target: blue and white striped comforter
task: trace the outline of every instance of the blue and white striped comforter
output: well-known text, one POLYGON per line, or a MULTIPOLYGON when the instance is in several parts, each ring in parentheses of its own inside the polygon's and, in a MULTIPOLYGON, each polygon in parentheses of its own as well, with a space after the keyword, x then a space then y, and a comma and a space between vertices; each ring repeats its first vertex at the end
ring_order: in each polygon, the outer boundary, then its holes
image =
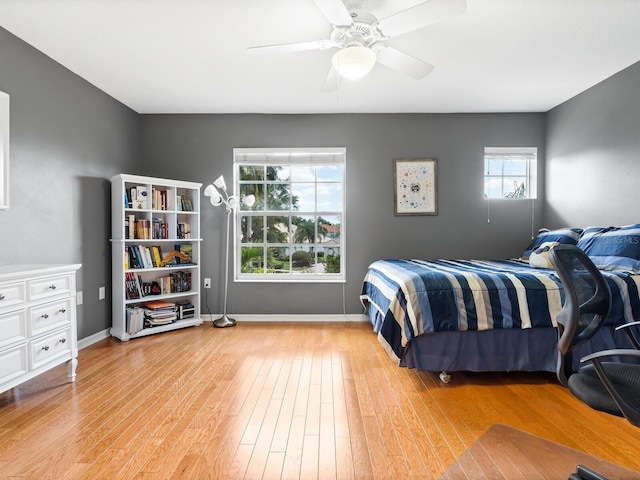
MULTIPOLYGON (((533 268, 524 260, 414 260, 392 259, 377 261, 371 264, 364 279, 361 298, 380 341, 392 356, 402 359, 402 350, 411 339, 419 335, 444 331, 488 330, 502 328, 518 328, 523 329, 556 326, 555 319, 562 306, 562 288, 554 270, 533 268)), ((617 325, 640 317, 640 276, 624 272, 603 272, 612 292, 613 304, 607 323, 617 325)))

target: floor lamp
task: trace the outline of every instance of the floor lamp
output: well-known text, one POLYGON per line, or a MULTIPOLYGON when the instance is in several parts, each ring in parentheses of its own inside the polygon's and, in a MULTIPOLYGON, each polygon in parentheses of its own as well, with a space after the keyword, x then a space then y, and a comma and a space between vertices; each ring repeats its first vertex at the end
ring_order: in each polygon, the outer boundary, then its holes
MULTIPOLYGON (((227 316, 227 302, 229 270, 229 253, 230 220, 231 214, 239 205, 239 200, 237 196, 228 194, 224 178, 222 175, 205 188, 204 195, 210 198, 210 203, 214 206, 219 206, 224 205, 226 217, 226 228, 225 232, 226 238, 224 287, 224 294, 223 313, 221 317, 213 321, 213 326, 221 328, 228 327, 236 325, 236 320, 227 316)), ((255 195, 248 195, 242 198, 242 202, 248 206, 252 206, 255 201, 255 195)))

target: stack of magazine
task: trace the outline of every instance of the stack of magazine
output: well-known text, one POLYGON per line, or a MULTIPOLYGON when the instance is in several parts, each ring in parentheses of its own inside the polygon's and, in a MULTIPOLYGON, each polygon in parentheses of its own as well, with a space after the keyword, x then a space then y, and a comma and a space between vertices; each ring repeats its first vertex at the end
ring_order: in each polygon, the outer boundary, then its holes
POLYGON ((151 301, 143 303, 145 322, 145 327, 150 327, 169 324, 173 322, 177 319, 177 308, 174 303, 163 301, 151 301))

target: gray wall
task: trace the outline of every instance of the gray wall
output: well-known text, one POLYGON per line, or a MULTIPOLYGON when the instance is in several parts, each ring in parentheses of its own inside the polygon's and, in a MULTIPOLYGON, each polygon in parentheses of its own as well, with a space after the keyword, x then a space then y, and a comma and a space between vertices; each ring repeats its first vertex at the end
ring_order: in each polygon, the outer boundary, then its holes
POLYGON ((83 263, 78 273, 78 288, 84 292, 84 304, 78 307, 78 337, 83 338, 111 327, 110 281, 111 255, 108 239, 110 235, 110 186, 108 178, 122 171, 134 171, 139 163, 139 116, 132 111, 0 27, 0 90, 10 94, 11 184, 11 209, 0 213, 0 264, 31 263, 83 263), (107 286, 107 300, 98 300, 99 286, 107 286))
MULTIPOLYGON (((222 173, 228 181, 232 178, 232 151, 234 147, 272 147, 343 146, 347 148, 346 249, 347 285, 309 285, 285 284, 229 283, 229 312, 243 314, 269 314, 286 313, 328 314, 343 313, 343 293, 346 314, 361 313, 359 294, 367 267, 373 260, 392 257, 501 258, 519 255, 530 241, 532 228, 531 201, 493 202, 491 206, 491 223, 487 222, 488 205, 483 199, 483 147, 488 146, 537 146, 542 164, 544 158, 545 114, 402 114, 343 114, 339 115, 143 115, 142 120, 143 169, 150 174, 200 182, 206 185, 222 173), (393 207, 393 158, 438 158, 438 216, 395 217, 393 207)), ((214 286, 208 294, 208 305, 214 313, 221 312, 223 261, 223 212, 205 203, 202 216, 202 276, 213 278, 214 286)), ((544 178, 543 164, 538 174, 544 178)), ((541 202, 534 207, 541 213, 541 202)))
POLYGON ((640 223, 638 208, 640 201, 640 85, 640 63, 637 63, 548 112, 546 206, 544 212, 545 219, 550 227, 572 226, 581 227, 592 225, 601 226, 640 223))

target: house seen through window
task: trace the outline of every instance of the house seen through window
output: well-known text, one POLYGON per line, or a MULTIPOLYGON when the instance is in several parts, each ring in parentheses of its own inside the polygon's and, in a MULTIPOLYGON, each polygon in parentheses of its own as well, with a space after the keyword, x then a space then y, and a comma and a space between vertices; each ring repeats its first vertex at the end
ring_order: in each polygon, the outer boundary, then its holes
POLYGON ((234 150, 234 173, 235 189, 241 199, 252 195, 253 205, 241 201, 235 225, 235 280, 260 281, 341 282, 345 281, 344 220, 345 173, 346 148, 285 148, 279 149, 239 148, 234 150))
POLYGON ((484 197, 490 199, 527 199, 536 198, 537 148, 533 147, 484 147, 484 197))

